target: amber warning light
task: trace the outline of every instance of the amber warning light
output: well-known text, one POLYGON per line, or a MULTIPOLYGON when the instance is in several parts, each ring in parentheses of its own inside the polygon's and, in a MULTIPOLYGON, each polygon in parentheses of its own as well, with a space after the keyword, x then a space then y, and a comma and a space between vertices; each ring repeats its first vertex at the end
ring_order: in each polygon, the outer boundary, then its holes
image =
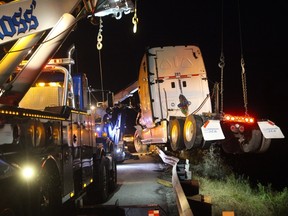
POLYGON ((232 122, 247 123, 252 123, 250 124, 254 123, 254 119, 253 117, 243 116, 237 116, 226 114, 225 114, 223 118, 223 121, 232 122))

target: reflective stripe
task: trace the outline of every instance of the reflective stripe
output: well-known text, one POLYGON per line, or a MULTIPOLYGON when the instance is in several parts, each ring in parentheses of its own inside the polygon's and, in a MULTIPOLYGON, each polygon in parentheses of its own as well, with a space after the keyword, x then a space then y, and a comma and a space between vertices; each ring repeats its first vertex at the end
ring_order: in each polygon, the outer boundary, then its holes
POLYGON ((194 76, 198 76, 201 74, 190 74, 188 75, 171 76, 167 76, 159 77, 158 79, 164 80, 165 79, 173 79, 186 78, 190 78, 194 76))

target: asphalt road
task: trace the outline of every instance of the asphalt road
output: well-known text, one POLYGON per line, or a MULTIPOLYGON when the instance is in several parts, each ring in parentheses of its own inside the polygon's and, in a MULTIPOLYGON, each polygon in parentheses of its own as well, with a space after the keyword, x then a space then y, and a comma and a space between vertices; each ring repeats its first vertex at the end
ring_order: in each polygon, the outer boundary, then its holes
MULTIPOLYGON (((160 157, 156 154, 135 154, 132 159, 127 160, 122 163, 117 165, 117 189, 110 197, 108 201, 96 207, 90 206, 96 213, 92 215, 102 215, 100 212, 103 211, 103 215, 120 216, 122 215, 129 216, 147 216, 154 212, 156 216, 157 211, 162 216, 168 215, 169 216, 179 216, 174 192, 171 183, 172 171, 172 167, 163 163, 160 157)), ((89 205, 85 207, 89 208, 89 205)))

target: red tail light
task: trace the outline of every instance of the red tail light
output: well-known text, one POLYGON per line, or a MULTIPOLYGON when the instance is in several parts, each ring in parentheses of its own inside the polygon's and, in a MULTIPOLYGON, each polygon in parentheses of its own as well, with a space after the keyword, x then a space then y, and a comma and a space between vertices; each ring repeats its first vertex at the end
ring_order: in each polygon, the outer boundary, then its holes
POLYGON ((223 121, 232 122, 246 123, 250 123, 250 124, 254 123, 254 119, 253 117, 243 116, 237 116, 226 114, 225 114, 223 118, 223 121))
POLYGON ((230 130, 235 133, 241 132, 242 133, 243 133, 245 129, 243 125, 239 125, 237 122, 236 124, 232 124, 230 127, 230 130))
POLYGON ((243 133, 245 129, 244 130, 244 126, 240 126, 239 129, 240 132, 243 133))

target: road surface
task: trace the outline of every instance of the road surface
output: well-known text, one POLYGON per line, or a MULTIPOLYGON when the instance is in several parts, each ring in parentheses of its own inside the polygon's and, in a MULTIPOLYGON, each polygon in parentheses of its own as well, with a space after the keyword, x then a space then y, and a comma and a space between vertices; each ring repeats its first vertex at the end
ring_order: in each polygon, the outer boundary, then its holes
MULTIPOLYGON (((117 188, 114 194, 110 196, 108 201, 96 207, 84 205, 84 209, 88 209, 91 208, 89 215, 111 215, 119 216, 123 215, 128 216, 146 216, 150 213, 157 212, 162 216, 179 216, 174 192, 171 183, 172 167, 163 163, 160 157, 156 154, 135 154, 132 159, 127 160, 122 163, 117 165, 117 188)), ((88 215, 83 212, 81 215, 88 215)))

